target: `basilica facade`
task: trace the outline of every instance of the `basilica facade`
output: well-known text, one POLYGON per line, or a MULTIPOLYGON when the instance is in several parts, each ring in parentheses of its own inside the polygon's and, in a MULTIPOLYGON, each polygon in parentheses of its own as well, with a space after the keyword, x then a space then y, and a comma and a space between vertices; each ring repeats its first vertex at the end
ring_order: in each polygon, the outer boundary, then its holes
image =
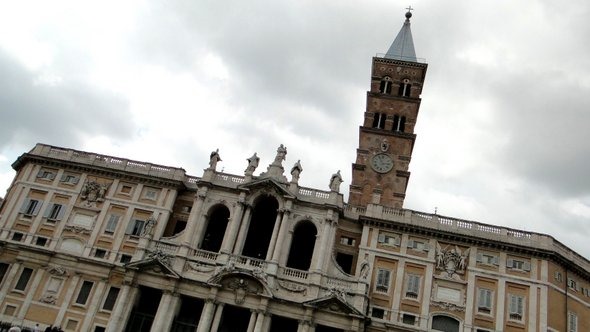
POLYGON ((349 188, 349 201, 344 202, 340 171, 332 175, 326 190, 299 186, 301 164, 285 165, 286 146, 278 146, 273 162, 261 168, 256 153, 249 158, 243 175, 219 172, 220 151, 211 152, 209 165, 200 176, 189 175, 182 169, 38 143, 12 164, 17 173, 0 208, 0 321, 27 326, 60 325, 65 331, 243 332, 430 331, 590 331, 590 262, 551 236, 406 209, 402 206, 410 177, 409 166, 416 137, 414 131, 428 64, 416 57, 410 27, 410 12, 387 53, 372 58, 371 81, 349 188))

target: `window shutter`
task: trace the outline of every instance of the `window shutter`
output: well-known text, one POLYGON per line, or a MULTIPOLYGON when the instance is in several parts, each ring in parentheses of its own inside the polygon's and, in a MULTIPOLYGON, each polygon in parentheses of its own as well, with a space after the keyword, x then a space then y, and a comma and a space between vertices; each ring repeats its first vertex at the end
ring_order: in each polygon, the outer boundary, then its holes
POLYGON ((63 173, 60 179, 60 182, 65 182, 67 180, 67 176, 64 174, 63 173))
POLYGON ((126 229, 125 234, 132 234, 133 232, 134 227, 135 223, 135 220, 131 219, 128 224, 126 229))
POLYGON ((409 240, 407 244, 408 249, 409 248, 413 248, 414 246, 414 242, 416 241, 412 240, 409 240))
POLYGON ((22 207, 21 205, 20 213, 26 213, 27 209, 28 206, 31 200, 28 198, 26 198, 23 202, 22 207))
POLYGON ((498 256, 494 256, 493 259, 493 264, 498 265, 499 265, 499 258, 498 256))
POLYGON ((531 269, 531 263, 529 262, 524 262, 523 267, 524 270, 526 271, 530 271, 531 269))
POLYGON ((36 216, 39 212, 43 204, 43 201, 41 200, 39 200, 37 205, 35 207, 33 213, 34 216, 36 216))
POLYGON ((506 266, 512 268, 513 266, 513 259, 509 259, 511 258, 507 259, 506 264, 506 266))
POLYGON ((517 297, 513 295, 510 295, 510 300, 509 313, 512 314, 516 314, 517 312, 517 297))
POLYGON ((378 242, 380 243, 384 243, 385 241, 385 234, 379 234, 378 237, 378 242))
POLYGON ((41 170, 37 173, 36 177, 38 178, 42 178, 43 177, 45 172, 41 170))
POLYGON ((62 220, 63 217, 67 208, 67 205, 60 205, 60 209, 56 218, 56 220, 62 220))
POLYGON ((483 263, 483 255, 481 253, 477 253, 476 257, 476 261, 481 263, 482 261, 483 263))
POLYGON ((51 172, 49 172, 48 175, 48 179, 53 180, 55 178, 55 174, 51 172))
POLYGON ((44 218, 48 218, 50 215, 52 211, 53 207, 56 204, 50 203, 46 208, 43 215, 44 218))
POLYGON ((79 182, 79 177, 74 177, 71 181, 71 183, 76 184, 79 182))
POLYGON ((397 246, 399 246, 401 241, 399 237, 395 237, 394 240, 394 244, 397 246))
POLYGON ((422 250, 426 251, 430 251, 431 250, 431 246, 430 243, 425 243, 423 247, 424 249, 422 250))

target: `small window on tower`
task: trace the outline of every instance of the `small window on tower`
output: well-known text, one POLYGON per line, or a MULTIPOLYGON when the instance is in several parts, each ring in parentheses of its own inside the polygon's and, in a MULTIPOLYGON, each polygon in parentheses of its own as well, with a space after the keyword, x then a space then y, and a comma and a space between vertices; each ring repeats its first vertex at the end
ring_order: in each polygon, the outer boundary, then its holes
POLYGON ((387 76, 383 78, 380 84, 380 92, 384 94, 391 94, 391 87, 392 85, 391 78, 387 76))
POLYGON ((385 127, 385 122, 387 115, 384 113, 375 113, 374 116, 373 123, 372 127, 375 128, 384 129, 385 127))
POLYGON ((392 131, 399 132, 404 132, 405 127, 406 117, 404 116, 394 115, 393 122, 392 131))
POLYGON ((404 79, 401 83, 399 89, 399 95, 405 97, 410 97, 411 89, 410 79, 404 79))

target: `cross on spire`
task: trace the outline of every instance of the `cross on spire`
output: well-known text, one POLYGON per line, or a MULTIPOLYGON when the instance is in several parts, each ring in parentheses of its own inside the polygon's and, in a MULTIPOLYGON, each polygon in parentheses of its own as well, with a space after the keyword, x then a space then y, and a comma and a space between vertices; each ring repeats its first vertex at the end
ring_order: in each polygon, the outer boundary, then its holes
POLYGON ((408 10, 408 12, 410 12, 415 9, 410 6, 412 5, 408 6, 407 8, 404 8, 408 10))

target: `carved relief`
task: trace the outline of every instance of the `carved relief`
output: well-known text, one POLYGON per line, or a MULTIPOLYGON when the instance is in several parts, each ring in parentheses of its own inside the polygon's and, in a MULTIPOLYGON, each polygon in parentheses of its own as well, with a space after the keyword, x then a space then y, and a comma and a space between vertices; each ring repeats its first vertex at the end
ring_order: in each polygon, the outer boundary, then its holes
POLYGON ((91 230, 87 229, 83 227, 71 225, 66 225, 64 228, 65 231, 68 231, 77 234, 91 235, 91 230))
POLYGON ((463 274, 467 266, 467 262, 470 249, 466 249, 463 253, 457 245, 453 246, 455 247, 447 246, 443 249, 437 241, 436 250, 436 264, 435 266, 437 270, 442 270, 441 276, 454 279, 458 278, 457 274, 463 274))
POLYGON ((52 293, 47 292, 49 293, 44 294, 39 300, 41 302, 49 304, 56 304, 58 299, 56 295, 52 293))
POLYGON ((214 266, 202 264, 194 262, 186 262, 184 269, 186 271, 195 271, 199 272, 208 273, 212 272, 216 269, 215 268, 214 266))
POLYGON ((290 292, 298 293, 302 293, 303 297, 307 295, 307 287, 302 285, 297 284, 292 282, 284 281, 277 281, 278 285, 282 288, 290 292))
POLYGON ((91 205, 96 202, 103 202, 105 197, 106 192, 108 189, 110 184, 101 184, 95 181, 87 180, 84 184, 81 190, 80 194, 80 198, 85 201, 87 205, 91 205))
POLYGON ((257 295, 263 293, 263 287, 258 281, 239 275, 235 275, 224 279, 221 283, 225 288, 232 289, 235 295, 235 303, 239 305, 244 303, 247 294, 253 294, 257 295))
MULTIPOLYGON (((155 259, 159 261, 163 264, 168 266, 169 268, 172 264, 172 256, 160 250, 157 250, 148 252, 147 257, 151 259, 155 259)), ((159 272, 161 271, 157 271, 155 272, 159 272)))
POLYGON ((47 273, 58 276, 67 276, 68 274, 66 270, 63 267, 59 266, 50 266, 46 268, 47 273))
POLYGON ((465 312, 465 307, 457 305, 452 303, 436 301, 432 301, 430 305, 435 306, 443 309, 449 311, 465 312))

